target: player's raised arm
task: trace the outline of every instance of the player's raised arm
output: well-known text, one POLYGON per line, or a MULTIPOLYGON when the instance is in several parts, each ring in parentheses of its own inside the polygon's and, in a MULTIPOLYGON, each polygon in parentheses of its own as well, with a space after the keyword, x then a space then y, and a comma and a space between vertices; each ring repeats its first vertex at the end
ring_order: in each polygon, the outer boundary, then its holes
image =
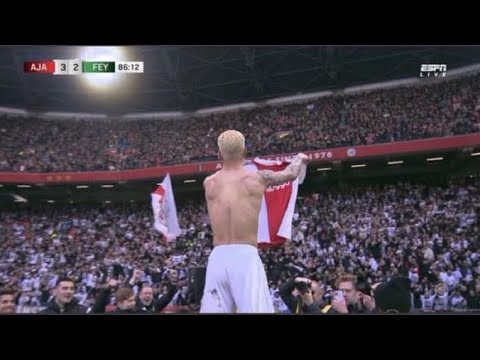
POLYGON ((262 170, 258 171, 258 174, 261 178, 263 182, 266 186, 273 186, 282 184, 288 181, 292 181, 296 179, 299 175, 301 171, 303 165, 308 163, 310 160, 308 156, 302 153, 296 155, 292 161, 284 170, 276 172, 271 170, 262 170))

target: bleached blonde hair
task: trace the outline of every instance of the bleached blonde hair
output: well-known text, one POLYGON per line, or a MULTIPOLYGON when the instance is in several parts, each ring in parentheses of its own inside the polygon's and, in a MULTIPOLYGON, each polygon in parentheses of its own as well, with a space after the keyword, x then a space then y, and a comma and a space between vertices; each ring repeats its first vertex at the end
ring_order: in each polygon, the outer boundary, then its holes
POLYGON ((244 153, 245 145, 245 139, 242 133, 238 131, 234 130, 228 130, 219 135, 217 143, 221 154, 224 159, 230 159, 239 158, 243 157, 244 153))

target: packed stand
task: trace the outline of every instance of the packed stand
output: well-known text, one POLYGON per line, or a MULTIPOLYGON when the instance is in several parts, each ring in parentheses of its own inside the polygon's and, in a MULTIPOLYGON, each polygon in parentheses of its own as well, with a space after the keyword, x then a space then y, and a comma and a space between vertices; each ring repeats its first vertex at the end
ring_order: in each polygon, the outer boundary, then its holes
MULTIPOLYGON (((152 219, 151 210, 138 206, 134 206, 96 209, 76 207, 55 210, 29 211, 18 213, 2 213, 0 251, 0 281, 3 287, 20 289, 21 295, 18 299, 18 305, 40 307, 46 306, 60 277, 68 276, 77 283, 76 296, 81 305, 93 306, 98 293, 110 280, 115 279, 122 283, 127 283, 137 273, 137 284, 146 282, 153 285, 155 296, 167 293, 171 284, 173 273, 178 283, 178 293, 173 299, 174 304, 185 303, 183 286, 187 284, 187 272, 189 268, 198 264, 204 265, 209 250, 205 244, 207 237, 203 242, 193 241, 198 236, 204 236, 191 223, 200 219, 201 208, 186 205, 181 212, 180 221, 187 226, 186 234, 176 242, 176 249, 165 245, 161 240, 159 234, 152 230, 152 219)), ((135 293, 140 290, 140 286, 134 286, 135 293)))
MULTIPOLYGON (((280 249, 261 250, 261 255, 267 270, 271 293, 277 312, 289 312, 278 291, 288 280, 299 276, 319 281, 326 299, 332 295, 337 279, 344 273, 354 274, 373 284, 399 274, 407 276, 412 284, 412 304, 414 308, 426 310, 449 310, 480 309, 480 244, 478 222, 480 206, 479 178, 452 182, 446 187, 405 184, 383 186, 379 185, 313 194, 298 200, 293 239, 280 249)), ((136 295, 146 282, 152 286, 152 297, 157 300, 170 293, 172 305, 190 306, 194 301, 188 291, 188 269, 205 265, 212 247, 212 237, 205 206, 189 201, 179 207, 180 223, 185 233, 173 244, 167 245, 153 229, 151 210, 141 205, 135 205, 95 208, 81 207, 1 213, 0 230, 0 287, 18 289, 17 306, 38 309, 48 306, 59 278, 66 276, 74 280, 76 301, 81 305, 92 308, 101 293, 113 279, 119 284, 131 284, 136 295)), ((109 311, 116 305, 110 299, 102 312, 109 311)))
POLYGON ((268 106, 238 112, 209 115, 205 117, 168 120, 110 121, 76 120, 72 121, 0 118, 0 171, 40 172, 116 170, 133 169, 217 159, 217 148, 215 141, 222 131, 234 128, 246 134, 248 154, 257 156, 329 148, 473 133, 480 131, 480 75, 435 84, 375 91, 356 95, 323 97, 311 103, 293 104, 275 107, 268 106))
POLYGON ((480 182, 477 180, 468 184, 451 183, 447 188, 405 184, 383 187, 374 186, 347 191, 318 194, 305 198, 298 206, 298 216, 292 241, 285 247, 274 251, 269 250, 262 256, 268 268, 272 294, 278 292, 282 283, 297 276, 320 280, 327 297, 335 290, 336 281, 341 274, 354 274, 370 284, 378 283, 390 277, 402 274, 408 277, 412 284, 412 308, 427 310, 447 310, 480 309, 480 242, 478 225, 480 192, 479 188, 480 182))

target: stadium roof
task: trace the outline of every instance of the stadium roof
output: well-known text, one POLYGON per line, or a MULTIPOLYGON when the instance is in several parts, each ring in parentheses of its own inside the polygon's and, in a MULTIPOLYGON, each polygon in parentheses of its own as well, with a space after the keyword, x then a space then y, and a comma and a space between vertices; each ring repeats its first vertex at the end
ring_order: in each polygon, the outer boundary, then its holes
POLYGON ((446 64, 451 69, 480 62, 480 47, 374 46, 290 46, 286 47, 270 46, 255 47, 225 46, 125 46, 125 58, 118 60, 145 61, 145 74, 125 75, 126 82, 113 85, 110 90, 100 91, 87 87, 81 76, 54 76, 23 73, 23 62, 33 60, 62 59, 81 59, 83 48, 68 46, 0 46, 0 106, 20 108, 35 111, 83 112, 116 115, 139 112, 186 111, 253 101, 260 101, 278 97, 346 87, 354 85, 418 76, 421 63, 431 63, 446 64))

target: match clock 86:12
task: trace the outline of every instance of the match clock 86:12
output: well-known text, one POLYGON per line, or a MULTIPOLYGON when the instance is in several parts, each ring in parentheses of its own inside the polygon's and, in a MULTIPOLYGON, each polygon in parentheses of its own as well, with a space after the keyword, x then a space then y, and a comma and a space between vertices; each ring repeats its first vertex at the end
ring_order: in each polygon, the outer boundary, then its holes
POLYGON ((144 71, 144 65, 143 61, 129 61, 127 62, 117 62, 116 65, 116 72, 125 73, 143 73, 144 71))

